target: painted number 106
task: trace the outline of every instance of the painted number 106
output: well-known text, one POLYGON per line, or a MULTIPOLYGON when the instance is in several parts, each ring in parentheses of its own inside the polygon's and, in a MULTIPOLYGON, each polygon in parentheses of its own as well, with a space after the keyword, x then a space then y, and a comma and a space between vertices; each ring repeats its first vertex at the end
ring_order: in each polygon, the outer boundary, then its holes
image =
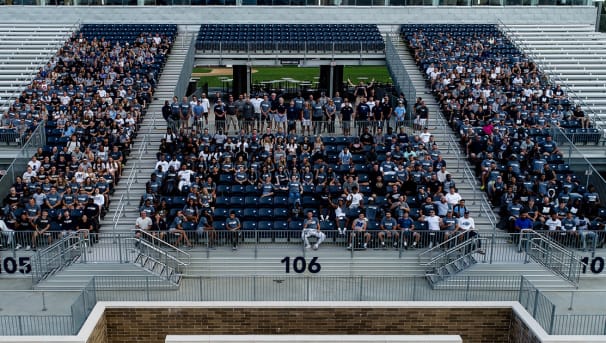
MULTIPOLYGON (((308 264, 305 257, 300 256, 292 259, 292 268, 294 272, 299 274, 304 273, 306 269, 311 273, 318 273, 321 269, 321 265, 317 262, 318 258, 314 256, 308 264)), ((290 274, 291 264, 291 257, 284 257, 281 261, 281 263, 285 264, 285 272, 290 274)))

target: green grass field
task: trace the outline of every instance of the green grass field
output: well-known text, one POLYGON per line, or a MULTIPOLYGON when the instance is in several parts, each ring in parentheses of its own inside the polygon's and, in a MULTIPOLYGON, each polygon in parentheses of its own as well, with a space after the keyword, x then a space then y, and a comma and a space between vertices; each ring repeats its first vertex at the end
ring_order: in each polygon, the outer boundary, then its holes
MULTIPOLYGON (((267 81, 280 80, 285 77, 291 78, 295 80, 312 82, 317 80, 320 74, 320 67, 305 67, 301 68, 296 66, 283 66, 281 67, 253 67, 253 71, 252 80, 253 84, 267 81)), ((385 66, 344 66, 344 81, 350 79, 353 83, 357 83, 362 78, 366 78, 368 82, 374 78, 377 82, 388 83, 392 82, 389 72, 385 66)), ((208 82, 209 88, 222 87, 221 78, 232 78, 231 72, 229 75, 215 76, 201 76, 198 82, 198 86, 201 86, 208 82)), ((195 67, 193 73, 207 73, 211 71, 211 68, 203 67, 195 67)))

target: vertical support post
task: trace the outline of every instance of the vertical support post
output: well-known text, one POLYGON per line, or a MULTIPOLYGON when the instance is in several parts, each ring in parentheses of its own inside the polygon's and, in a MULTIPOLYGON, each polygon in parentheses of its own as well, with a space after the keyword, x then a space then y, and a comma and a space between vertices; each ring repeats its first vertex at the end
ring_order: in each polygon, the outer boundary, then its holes
POLYGON ((198 301, 203 301, 205 300, 204 295, 203 285, 202 280, 202 275, 201 275, 198 277, 199 295, 198 301))
POLYGON ((551 312, 549 328, 548 332, 551 336, 553 334, 553 330, 555 322, 555 316, 556 308, 555 304, 552 304, 551 308, 551 312))
POLYGON ((359 301, 363 301, 363 276, 360 276, 359 279, 359 301))
POLYGON ((540 293, 541 292, 537 289, 535 289, 535 301, 533 307, 532 315, 536 320, 536 314, 538 306, 538 301, 540 293))
POLYGON ((469 274, 466 278, 466 286, 465 301, 469 301, 470 281, 471 283, 471 280, 469 274))
POLYGON ((145 281, 146 279, 146 297, 147 301, 150 301, 150 296, 151 298, 150 291, 149 276, 146 276, 145 281))

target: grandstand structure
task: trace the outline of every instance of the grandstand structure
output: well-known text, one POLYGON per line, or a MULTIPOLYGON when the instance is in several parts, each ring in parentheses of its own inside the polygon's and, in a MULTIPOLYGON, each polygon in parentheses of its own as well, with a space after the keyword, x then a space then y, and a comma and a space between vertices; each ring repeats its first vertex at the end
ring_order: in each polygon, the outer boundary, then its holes
MULTIPOLYGON (((606 35, 594 31, 596 13, 592 3, 493 6, 451 6, 438 2, 430 6, 406 7, 394 3, 371 7, 329 6, 288 7, 214 6, 203 7, 3 6, 0 12, 0 92, 2 159, 15 158, 0 181, 6 230, 1 231, 0 332, 5 336, 76 336, 98 301, 413 301, 516 301, 515 311, 526 311, 535 342, 566 335, 571 342, 601 341, 606 322, 601 291, 606 212, 606 184, 599 171, 604 162, 604 112, 602 50, 606 35), (279 118, 267 132, 267 122, 223 122, 214 116, 223 106, 212 104, 209 120, 191 128, 180 117, 163 119, 165 101, 178 112, 192 105, 187 90, 193 66, 282 65, 294 63, 300 66, 386 65, 394 82, 393 88, 377 88, 378 108, 396 107, 405 96, 409 113, 429 112, 427 122, 414 122, 414 117, 337 120, 314 119, 306 138, 303 121, 294 120, 294 132, 278 132, 279 118), (517 220, 525 211, 532 215, 532 224, 523 228, 517 220), (372 24, 357 24, 361 11, 373 18, 372 24), (133 230, 147 224, 146 216, 154 217, 150 230, 133 230), (388 212, 401 229, 389 230, 388 212), (238 231, 230 231, 235 217, 239 220, 238 231), (263 24, 252 24, 256 17, 268 18, 263 24), (367 232, 353 234, 359 223, 367 232)), ((319 102, 322 89, 287 78, 257 91, 294 98, 299 91, 319 102)), ((487 333, 437 329, 436 334, 461 334, 466 341, 480 342, 495 339, 487 333)), ((357 89, 370 83, 371 76, 340 88, 360 112, 357 89)), ((523 341, 523 332, 511 328, 508 341, 523 341)))

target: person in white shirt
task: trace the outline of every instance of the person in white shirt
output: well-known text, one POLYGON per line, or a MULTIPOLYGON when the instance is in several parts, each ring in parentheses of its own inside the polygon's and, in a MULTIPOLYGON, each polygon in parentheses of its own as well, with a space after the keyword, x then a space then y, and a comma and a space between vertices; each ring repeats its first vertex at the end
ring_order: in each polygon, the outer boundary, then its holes
POLYGON ((317 242, 313 245, 313 249, 316 250, 318 249, 320 244, 325 240, 326 236, 323 232, 320 231, 320 224, 318 218, 313 216, 313 211, 309 210, 303 224, 302 238, 305 243, 305 248, 308 249, 312 247, 309 242, 309 237, 317 237, 317 242))
MULTIPOLYGON (((457 222, 458 226, 456 230, 461 233, 460 238, 466 240, 475 238, 479 235, 476 230, 474 218, 470 217, 469 211, 464 211, 464 217, 458 218, 457 222)), ((477 252, 481 254, 485 254, 484 250, 482 250, 481 245, 481 240, 476 240, 476 244, 477 252)), ((471 247, 469 247, 467 251, 471 251, 471 247)))
POLYGON ((359 191, 358 187, 354 186, 351 193, 347 195, 347 205, 350 210, 355 210, 363 207, 363 196, 359 191))
POLYGON ((137 230, 135 237, 139 238, 142 234, 138 231, 143 231, 148 232, 151 228, 153 223, 150 217, 147 216, 147 212, 145 211, 141 211, 140 215, 141 216, 136 219, 135 223, 135 227, 137 230))
POLYGON ((442 219, 436 215, 435 210, 429 210, 429 215, 424 218, 427 224, 429 239, 429 250, 435 245, 439 244, 440 240, 441 240, 440 236, 440 231, 443 224, 442 219))
POLYGON ((432 135, 431 134, 428 130, 428 128, 424 128, 422 133, 419 134, 419 136, 423 142, 424 144, 428 144, 432 135))
POLYGON ((462 196, 457 192, 455 187, 451 187, 449 191, 450 192, 446 194, 445 197, 449 205, 452 208, 459 203, 462 198, 462 196))

